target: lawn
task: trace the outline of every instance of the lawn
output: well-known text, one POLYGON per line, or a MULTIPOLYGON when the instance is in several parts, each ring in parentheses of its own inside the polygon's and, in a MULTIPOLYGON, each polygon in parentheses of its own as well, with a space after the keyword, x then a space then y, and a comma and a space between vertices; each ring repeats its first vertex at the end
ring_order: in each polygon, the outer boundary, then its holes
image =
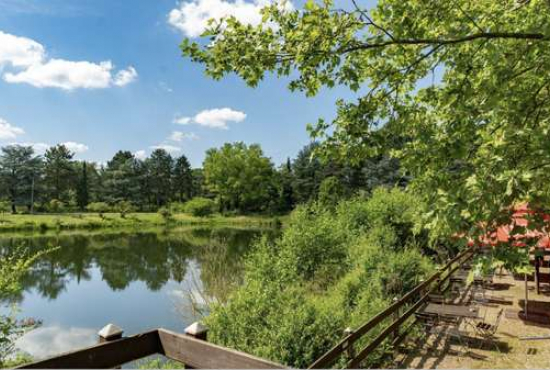
POLYGON ((266 216, 231 216, 215 215, 208 217, 197 217, 187 214, 175 214, 168 220, 157 213, 129 213, 123 217, 118 213, 106 213, 102 214, 94 213, 66 213, 62 214, 6 214, 0 215, 0 231, 14 231, 23 230, 36 231, 82 229, 149 226, 209 225, 221 226, 240 225, 274 226, 278 223, 277 218, 266 216))

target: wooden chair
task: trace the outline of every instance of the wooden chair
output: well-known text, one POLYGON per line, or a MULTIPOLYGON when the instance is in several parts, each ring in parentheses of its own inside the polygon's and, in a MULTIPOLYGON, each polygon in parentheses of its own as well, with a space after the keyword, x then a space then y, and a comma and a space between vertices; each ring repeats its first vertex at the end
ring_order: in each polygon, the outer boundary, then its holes
POLYGON ((498 352, 500 351, 495 341, 495 335, 497 331, 501 321, 504 313, 504 309, 500 309, 497 315, 496 319, 494 323, 489 323, 484 320, 480 321, 475 325, 475 329, 478 335, 485 341, 490 343, 494 345, 498 352))

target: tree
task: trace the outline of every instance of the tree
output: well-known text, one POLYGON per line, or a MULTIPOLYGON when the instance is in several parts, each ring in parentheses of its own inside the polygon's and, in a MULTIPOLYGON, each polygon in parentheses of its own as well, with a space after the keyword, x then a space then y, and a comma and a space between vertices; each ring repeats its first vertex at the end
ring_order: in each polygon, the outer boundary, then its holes
POLYGON ((316 196, 320 184, 324 177, 324 167, 319 158, 313 156, 313 152, 318 146, 320 144, 314 142, 304 147, 298 154, 292 165, 293 179, 292 187, 293 189, 294 199, 299 203, 305 203, 316 196))
POLYGON ((259 145, 252 145, 248 146, 241 142, 232 144, 228 143, 218 149, 213 148, 207 151, 203 166, 206 186, 214 194, 218 197, 222 210, 259 211, 264 210, 269 200, 269 195, 272 184, 271 180, 274 172, 272 163, 263 153, 259 145))
POLYGON ((147 159, 145 163, 151 175, 151 190, 153 194, 157 208, 167 203, 171 196, 172 187, 171 184, 173 165, 173 160, 170 154, 165 149, 156 149, 151 154, 150 158, 147 159))
POLYGON ((136 171, 139 165, 131 152, 127 151, 118 151, 107 164, 104 174, 104 185, 106 189, 106 198, 110 203, 114 204, 120 201, 127 201, 133 199, 135 196, 139 187, 139 180, 136 174, 136 171))
POLYGON ((290 159, 288 158, 285 164, 282 165, 279 171, 280 177, 280 192, 279 196, 280 200, 279 204, 280 204, 279 211, 284 212, 288 212, 292 210, 295 204, 295 200, 294 193, 292 186, 294 176, 290 159))
POLYGON ((80 165, 81 169, 80 176, 77 183, 76 193, 77 199, 77 204, 80 210, 85 210, 89 202, 89 193, 88 170, 88 165, 84 160, 80 165))
POLYGON ((256 26, 240 24, 233 16, 212 24, 204 35, 211 40, 201 45, 185 40, 181 46, 184 54, 205 65, 207 74, 217 79, 234 72, 252 86, 256 86, 267 71, 294 78, 289 87, 314 96, 323 86, 331 87, 338 84, 363 93, 355 102, 337 101, 338 115, 332 122, 321 120, 310 129, 312 136, 323 140, 322 152, 331 155, 342 155, 351 160, 360 160, 373 155, 388 154, 401 159, 401 165, 413 176, 412 186, 432 207, 427 215, 429 226, 445 233, 470 227, 494 218, 513 203, 523 200, 542 208, 550 199, 550 152, 547 139, 550 126, 550 84, 545 77, 550 70, 550 30, 550 2, 539 0, 507 2, 457 0, 451 2, 380 0, 371 10, 357 0, 345 5, 328 0, 321 2, 308 0, 302 9, 293 10, 274 4, 264 9, 262 23, 256 26), (392 141, 396 138, 406 139, 403 147, 393 151, 392 141))
POLYGON ((59 144, 48 149, 45 154, 45 161, 44 182, 50 199, 55 199, 63 201, 68 201, 66 193, 72 185, 72 179, 74 175, 74 169, 72 162, 74 155, 65 145, 59 144))
POLYGON ((191 198, 193 191, 193 179, 191 167, 189 162, 186 156, 183 155, 177 159, 174 167, 173 180, 173 184, 174 190, 178 196, 178 201, 183 202, 188 200, 191 198))
POLYGON ((11 203, 11 207, 12 213, 16 213, 16 206, 19 204, 26 204, 30 210, 33 202, 35 182, 40 175, 42 161, 41 157, 34 155, 34 149, 30 146, 11 145, 2 148, 0 158, 0 178, 3 186, 6 190, 8 198, 11 203))

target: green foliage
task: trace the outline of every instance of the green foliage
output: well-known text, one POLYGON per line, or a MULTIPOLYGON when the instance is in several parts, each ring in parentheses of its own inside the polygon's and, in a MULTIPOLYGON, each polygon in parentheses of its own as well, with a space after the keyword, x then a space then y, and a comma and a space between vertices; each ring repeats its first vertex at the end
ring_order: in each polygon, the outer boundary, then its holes
POLYGON ((5 213, 10 212, 11 208, 11 206, 10 202, 6 201, 0 201, 0 213, 4 214, 5 213))
POLYGON ((94 212, 101 213, 109 212, 111 208, 107 203, 103 202, 92 202, 94 203, 90 203, 86 206, 86 210, 90 212, 94 212))
POLYGON ((119 201, 114 205, 114 209, 118 212, 119 212, 121 218, 125 218, 128 213, 135 211, 135 207, 128 201, 119 201))
POLYGON ((361 94, 355 101, 337 100, 337 117, 329 123, 321 118, 317 124, 309 127, 312 137, 323 142, 322 154, 355 162, 382 155, 399 159, 415 190, 431 208, 425 215, 427 225, 441 236, 464 230, 496 218, 502 209, 523 200, 544 207, 550 200, 550 152, 547 139, 550 128, 550 86, 544 77, 550 70, 550 22, 548 1, 497 2, 491 1, 422 1, 381 0, 372 6, 359 2, 343 5, 337 1, 307 1, 301 10, 273 4, 263 9, 263 23, 252 26, 232 18, 212 23, 200 44, 185 39, 180 47, 185 55, 205 66, 207 74, 217 80, 233 72, 252 86, 257 86, 268 72, 292 78, 289 87, 311 96, 326 88, 339 85, 361 94))
POLYGON ((180 362, 172 360, 167 360, 159 358, 155 358, 151 359, 146 359, 138 360, 135 364, 136 369, 167 369, 165 370, 172 369, 181 369, 185 368, 184 364, 180 362))
MULTIPOLYGON (((42 252, 38 254, 31 255, 21 247, 17 247, 6 255, 1 255, 0 272, 0 302, 8 302, 13 295, 21 290, 20 281, 24 275, 39 256, 49 252, 49 251, 42 252)), ((0 366, 6 366, 13 365, 13 361, 9 362, 8 356, 15 356, 15 341, 26 332, 40 324, 39 322, 32 319, 20 321, 16 319, 16 315, 17 311, 15 306, 11 306, 7 314, 0 314, 0 366)))
POLYGON ((319 202, 327 206, 336 206, 339 201, 345 197, 345 190, 337 177, 332 176, 328 177, 322 181, 319 187, 319 191, 318 198, 319 202))
POLYGON ((55 213, 59 213, 64 211, 65 209, 65 203, 57 199, 53 199, 49 202, 48 207, 49 212, 55 213))
POLYGON ((71 181, 75 174, 75 170, 71 162, 74 156, 74 155, 64 144, 59 144, 48 149, 45 154, 44 173, 44 183, 46 190, 50 198, 64 201, 68 201, 68 197, 67 192, 71 185, 71 181))
POLYGON ((172 210, 168 207, 162 207, 160 208, 159 208, 158 212, 161 216, 165 222, 169 222, 169 221, 173 220, 173 215, 172 210))
POLYGON ((271 162, 263 153, 259 145, 247 145, 240 142, 232 144, 227 143, 219 149, 211 149, 207 151, 203 165, 206 185, 211 192, 217 196, 222 210, 237 210, 246 212, 265 211, 270 197, 270 190, 273 186, 274 169, 271 162))
POLYGON ((210 199, 200 197, 196 197, 185 203, 185 212, 189 213, 194 216, 201 217, 206 217, 212 215, 215 211, 217 207, 216 202, 210 199))
MULTIPOLYGON (((413 238, 403 241, 398 239, 398 228, 410 227, 409 234, 415 235, 412 224, 398 221, 411 220, 415 211, 422 209, 419 202, 399 190, 378 190, 371 199, 357 198, 340 202, 336 209, 315 203, 298 207, 291 215, 290 220, 281 237, 272 243, 264 239, 258 241, 254 250, 246 259, 244 284, 231 295, 225 304, 212 307, 211 315, 206 318, 212 341, 300 368, 307 367, 343 337, 343 330, 347 327, 355 328, 382 310, 396 297, 402 296, 433 270, 432 263, 415 244, 413 238), (394 220, 393 224, 383 224, 383 220, 394 220), (388 205, 382 208, 385 199, 388 205)), ((375 329, 363 342, 378 334, 375 329)), ((382 351, 374 356, 382 355, 382 351)))

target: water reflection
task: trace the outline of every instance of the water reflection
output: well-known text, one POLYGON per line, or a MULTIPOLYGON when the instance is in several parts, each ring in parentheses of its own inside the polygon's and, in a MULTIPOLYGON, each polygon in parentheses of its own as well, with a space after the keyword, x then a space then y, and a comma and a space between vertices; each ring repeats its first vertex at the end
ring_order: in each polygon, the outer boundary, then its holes
POLYGON ((213 299, 223 301, 242 278, 242 257, 248 251, 252 241, 262 233, 273 237, 277 232, 273 230, 258 230, 193 228, 167 231, 155 230, 74 234, 0 237, 0 256, 11 248, 22 244, 32 251, 41 251, 53 246, 59 246, 58 250, 40 257, 22 280, 23 292, 9 299, 18 303, 21 317, 34 317, 44 322, 42 327, 27 334, 17 342, 17 347, 38 359, 96 343, 96 334, 101 327, 112 322, 122 327, 127 335, 160 327, 180 331, 197 319, 193 309, 213 299))
MULTIPOLYGON (((200 281, 207 293, 221 299, 240 276, 241 264, 241 256, 245 253, 252 241, 262 230, 222 229, 208 229, 200 228, 168 232, 156 230, 141 232, 124 232, 104 234, 83 234, 51 236, 0 238, 0 254, 4 253, 6 249, 23 244, 32 251, 44 250, 52 246, 59 246, 59 249, 40 258, 22 281, 22 285, 25 290, 36 290, 43 297, 54 300, 65 291, 68 283, 74 280, 78 282, 91 280, 90 270, 98 267, 102 278, 113 291, 122 291, 135 281, 144 282, 149 290, 158 291, 170 280, 181 283, 185 277, 189 260, 196 260, 200 266, 200 281)), ((12 298, 16 301, 21 301, 23 294, 12 298)), ((274 232, 263 230, 268 233, 274 232)))
POLYGON ((40 327, 28 333, 17 341, 17 347, 37 358, 43 358, 52 356, 57 354, 90 346, 97 343, 97 339, 95 339, 96 331, 89 328, 51 326, 49 327, 40 327))

